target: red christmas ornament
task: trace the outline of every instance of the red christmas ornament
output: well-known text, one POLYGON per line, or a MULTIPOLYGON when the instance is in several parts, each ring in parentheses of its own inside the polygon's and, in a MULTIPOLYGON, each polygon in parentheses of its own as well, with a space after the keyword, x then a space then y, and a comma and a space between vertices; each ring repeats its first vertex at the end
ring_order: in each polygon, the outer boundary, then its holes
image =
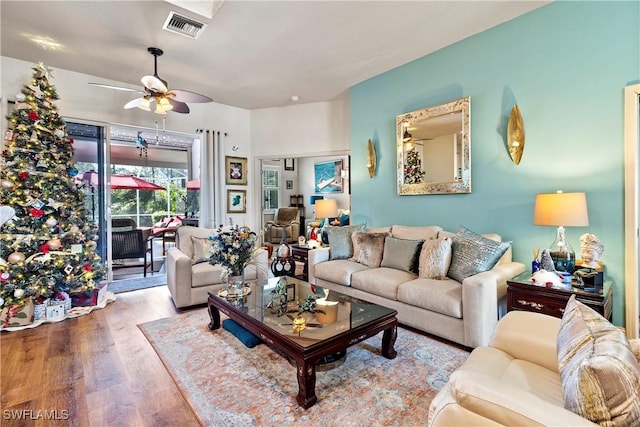
POLYGON ((19 180, 24 181, 26 181, 29 177, 29 173, 26 171, 20 171, 18 175, 19 180))
POLYGON ((46 243, 39 246, 40 251, 46 254, 49 253, 49 247, 46 243))
POLYGON ((69 144, 73 144, 74 143, 74 139, 73 138, 69 138, 68 142, 69 144))
POLYGON ((39 218, 43 216, 44 212, 43 210, 35 208, 31 208, 29 212, 31 216, 32 216, 35 218, 39 218))
POLYGON ((83 268, 84 271, 90 272, 92 269, 90 264, 84 264, 82 268, 83 268))
POLYGON ((35 121, 39 120, 39 117, 37 113, 38 112, 32 111, 28 113, 28 118, 33 121, 35 122, 35 121))
POLYGON ((0 281, 4 282, 8 281, 10 277, 10 273, 6 272, 2 272, 4 273, 0 274, 0 281))

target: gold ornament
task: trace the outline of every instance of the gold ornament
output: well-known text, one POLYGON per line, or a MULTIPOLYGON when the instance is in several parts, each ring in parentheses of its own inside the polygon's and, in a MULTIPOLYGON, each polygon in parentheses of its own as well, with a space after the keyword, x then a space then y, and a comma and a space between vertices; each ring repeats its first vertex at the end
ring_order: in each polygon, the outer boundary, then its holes
POLYGON ((57 238, 53 238, 47 242, 49 249, 53 250, 57 250, 61 248, 62 246, 62 242, 57 238))
POLYGON ((9 255, 7 259, 9 263, 14 264, 18 264, 22 262, 24 262, 25 258, 24 254, 20 252, 14 252, 9 255))

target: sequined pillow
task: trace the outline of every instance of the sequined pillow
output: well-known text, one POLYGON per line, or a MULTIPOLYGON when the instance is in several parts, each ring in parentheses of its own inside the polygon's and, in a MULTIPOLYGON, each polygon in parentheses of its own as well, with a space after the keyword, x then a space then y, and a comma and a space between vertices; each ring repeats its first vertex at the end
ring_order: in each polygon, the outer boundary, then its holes
POLYGON ((497 263, 502 256, 511 246, 512 242, 499 242, 489 239, 462 226, 460 226, 452 242, 452 258, 450 267, 447 276, 461 283, 466 278, 481 272, 489 270, 497 263))
POLYGON ((357 231, 364 231, 366 224, 361 224, 357 225, 340 227, 334 226, 330 226, 326 227, 329 245, 330 247, 330 260, 341 259, 347 259, 353 257, 353 245, 351 237, 352 234, 357 231))
POLYGON ((209 261, 209 253, 211 246, 211 241, 207 238, 199 238, 194 236, 190 236, 193 248, 192 265, 200 263, 209 261))
POLYGON ((635 358, 625 334, 594 310, 579 301, 572 295, 565 308, 557 338, 558 363, 563 391, 563 398, 565 408, 595 423, 609 427, 640 425, 640 366, 635 358))

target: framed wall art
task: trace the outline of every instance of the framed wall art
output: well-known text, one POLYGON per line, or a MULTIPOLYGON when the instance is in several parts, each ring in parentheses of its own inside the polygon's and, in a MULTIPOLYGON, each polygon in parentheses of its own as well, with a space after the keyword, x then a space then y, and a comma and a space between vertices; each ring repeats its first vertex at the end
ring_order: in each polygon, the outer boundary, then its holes
POLYGON ((289 171, 294 171, 295 169, 295 160, 292 158, 285 158, 284 161, 284 170, 289 171))
POLYGON ((246 190, 227 190, 227 213, 246 213, 246 190))
POLYGON ((239 157, 225 156, 225 167, 226 177, 225 181, 227 185, 247 185, 247 158, 239 157))
POLYGON ((315 193, 339 193, 343 192, 342 172, 343 168, 343 160, 336 160, 327 162, 317 163, 314 165, 315 179, 315 193))

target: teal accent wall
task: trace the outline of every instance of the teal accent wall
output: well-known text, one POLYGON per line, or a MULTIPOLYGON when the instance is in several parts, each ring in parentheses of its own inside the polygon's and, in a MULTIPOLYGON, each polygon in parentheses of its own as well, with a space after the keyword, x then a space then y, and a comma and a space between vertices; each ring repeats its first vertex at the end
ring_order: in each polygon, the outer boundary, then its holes
POLYGON ((586 191, 590 222, 588 227, 567 228, 567 234, 579 258, 579 236, 588 232, 597 235, 606 247, 603 257, 607 279, 614 280, 614 324, 624 325, 624 292, 623 231, 624 189, 623 92, 626 85, 640 82, 640 2, 585 2, 555 2, 357 85, 351 88, 351 169, 353 225, 365 221, 370 227, 396 224, 417 225, 440 225, 453 232, 460 224, 481 233, 496 232, 513 241, 514 259, 530 266, 533 248, 547 248, 555 238, 555 228, 535 226, 532 222, 535 194, 558 191, 586 191), (466 96, 471 96, 471 140, 472 194, 397 196, 395 116, 466 96), (506 149, 506 124, 513 104, 520 107, 526 130, 526 145, 520 166, 512 162, 506 149), (366 168, 367 142, 369 138, 373 139, 378 155, 378 169, 374 178, 370 179, 366 168))

